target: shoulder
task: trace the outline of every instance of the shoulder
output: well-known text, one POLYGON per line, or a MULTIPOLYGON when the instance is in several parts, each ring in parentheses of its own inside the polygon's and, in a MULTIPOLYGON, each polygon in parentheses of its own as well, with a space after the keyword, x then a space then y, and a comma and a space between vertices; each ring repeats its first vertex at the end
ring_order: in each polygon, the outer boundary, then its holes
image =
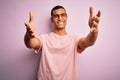
POLYGON ((54 34, 53 36, 52 32, 48 33, 39 34, 38 37, 39 39, 43 41, 45 40, 49 40, 49 39, 53 38, 54 34))
POLYGON ((69 34, 69 37, 77 41, 78 40, 81 38, 77 35, 73 34, 71 34, 73 35, 69 34))
POLYGON ((44 33, 42 34, 37 35, 42 38, 50 36, 50 33, 44 33))

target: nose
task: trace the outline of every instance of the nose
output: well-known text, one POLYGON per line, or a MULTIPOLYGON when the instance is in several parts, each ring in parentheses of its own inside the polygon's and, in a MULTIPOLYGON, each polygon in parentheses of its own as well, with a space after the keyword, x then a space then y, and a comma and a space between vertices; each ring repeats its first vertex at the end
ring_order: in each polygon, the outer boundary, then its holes
POLYGON ((61 20, 62 18, 62 16, 60 14, 58 17, 58 20, 61 20))

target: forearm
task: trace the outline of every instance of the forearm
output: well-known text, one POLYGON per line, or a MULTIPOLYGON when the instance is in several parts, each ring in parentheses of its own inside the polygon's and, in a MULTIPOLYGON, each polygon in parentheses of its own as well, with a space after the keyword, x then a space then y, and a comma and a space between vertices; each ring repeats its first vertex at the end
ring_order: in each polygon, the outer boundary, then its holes
POLYGON ((92 46, 95 42, 97 38, 98 34, 98 30, 94 30, 96 31, 92 31, 87 35, 86 40, 86 45, 88 46, 92 46))
POLYGON ((98 30, 96 31, 90 32, 87 36, 87 37, 82 38, 79 40, 78 47, 80 49, 84 49, 88 47, 93 45, 95 42, 97 38, 98 34, 98 30))
POLYGON ((90 33, 86 36, 88 37, 85 37, 79 40, 78 47, 80 49, 85 49, 87 47, 92 46, 95 42, 97 38, 98 34, 98 26, 100 19, 101 12, 99 10, 98 13, 95 15, 93 15, 93 9, 94 8, 90 7, 90 15, 88 23, 90 28, 90 33))
POLYGON ((26 47, 30 48, 34 48, 35 49, 40 48, 40 41, 37 37, 33 36, 31 36, 27 31, 24 37, 24 40, 26 47))

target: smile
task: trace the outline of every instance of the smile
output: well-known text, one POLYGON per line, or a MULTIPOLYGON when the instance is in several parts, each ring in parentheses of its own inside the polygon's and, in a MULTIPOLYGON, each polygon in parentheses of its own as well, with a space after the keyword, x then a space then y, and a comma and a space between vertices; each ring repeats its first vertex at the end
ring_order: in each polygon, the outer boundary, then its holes
POLYGON ((61 21, 57 23, 60 25, 65 24, 63 23, 65 22, 61 21))

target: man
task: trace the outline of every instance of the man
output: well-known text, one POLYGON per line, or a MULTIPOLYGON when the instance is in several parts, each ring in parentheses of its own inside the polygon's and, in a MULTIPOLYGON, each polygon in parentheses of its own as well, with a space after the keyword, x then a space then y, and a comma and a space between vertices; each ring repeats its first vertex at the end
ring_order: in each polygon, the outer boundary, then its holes
POLYGON ((35 32, 35 28, 34 23, 33 14, 34 13, 30 12, 30 21, 25 23, 26 29, 27 30, 25 36, 24 40, 27 47, 33 49, 38 52, 40 50, 42 50, 42 53, 39 67, 38 76, 38 80, 77 80, 76 59, 76 54, 77 52, 81 53, 82 51, 88 47, 93 45, 95 42, 97 38, 98 32, 98 24, 100 20, 100 16, 101 12, 99 10, 97 14, 98 15, 94 15, 93 13, 93 9, 94 8, 90 7, 90 14, 89 21, 88 21, 90 29, 90 33, 85 37, 84 38, 80 38, 76 36, 72 35, 70 35, 66 32, 67 16, 68 18, 65 8, 62 6, 58 6, 60 5, 56 6, 51 10, 51 21, 54 25, 54 32, 51 32, 47 34, 40 34, 39 37, 36 37, 35 32))

